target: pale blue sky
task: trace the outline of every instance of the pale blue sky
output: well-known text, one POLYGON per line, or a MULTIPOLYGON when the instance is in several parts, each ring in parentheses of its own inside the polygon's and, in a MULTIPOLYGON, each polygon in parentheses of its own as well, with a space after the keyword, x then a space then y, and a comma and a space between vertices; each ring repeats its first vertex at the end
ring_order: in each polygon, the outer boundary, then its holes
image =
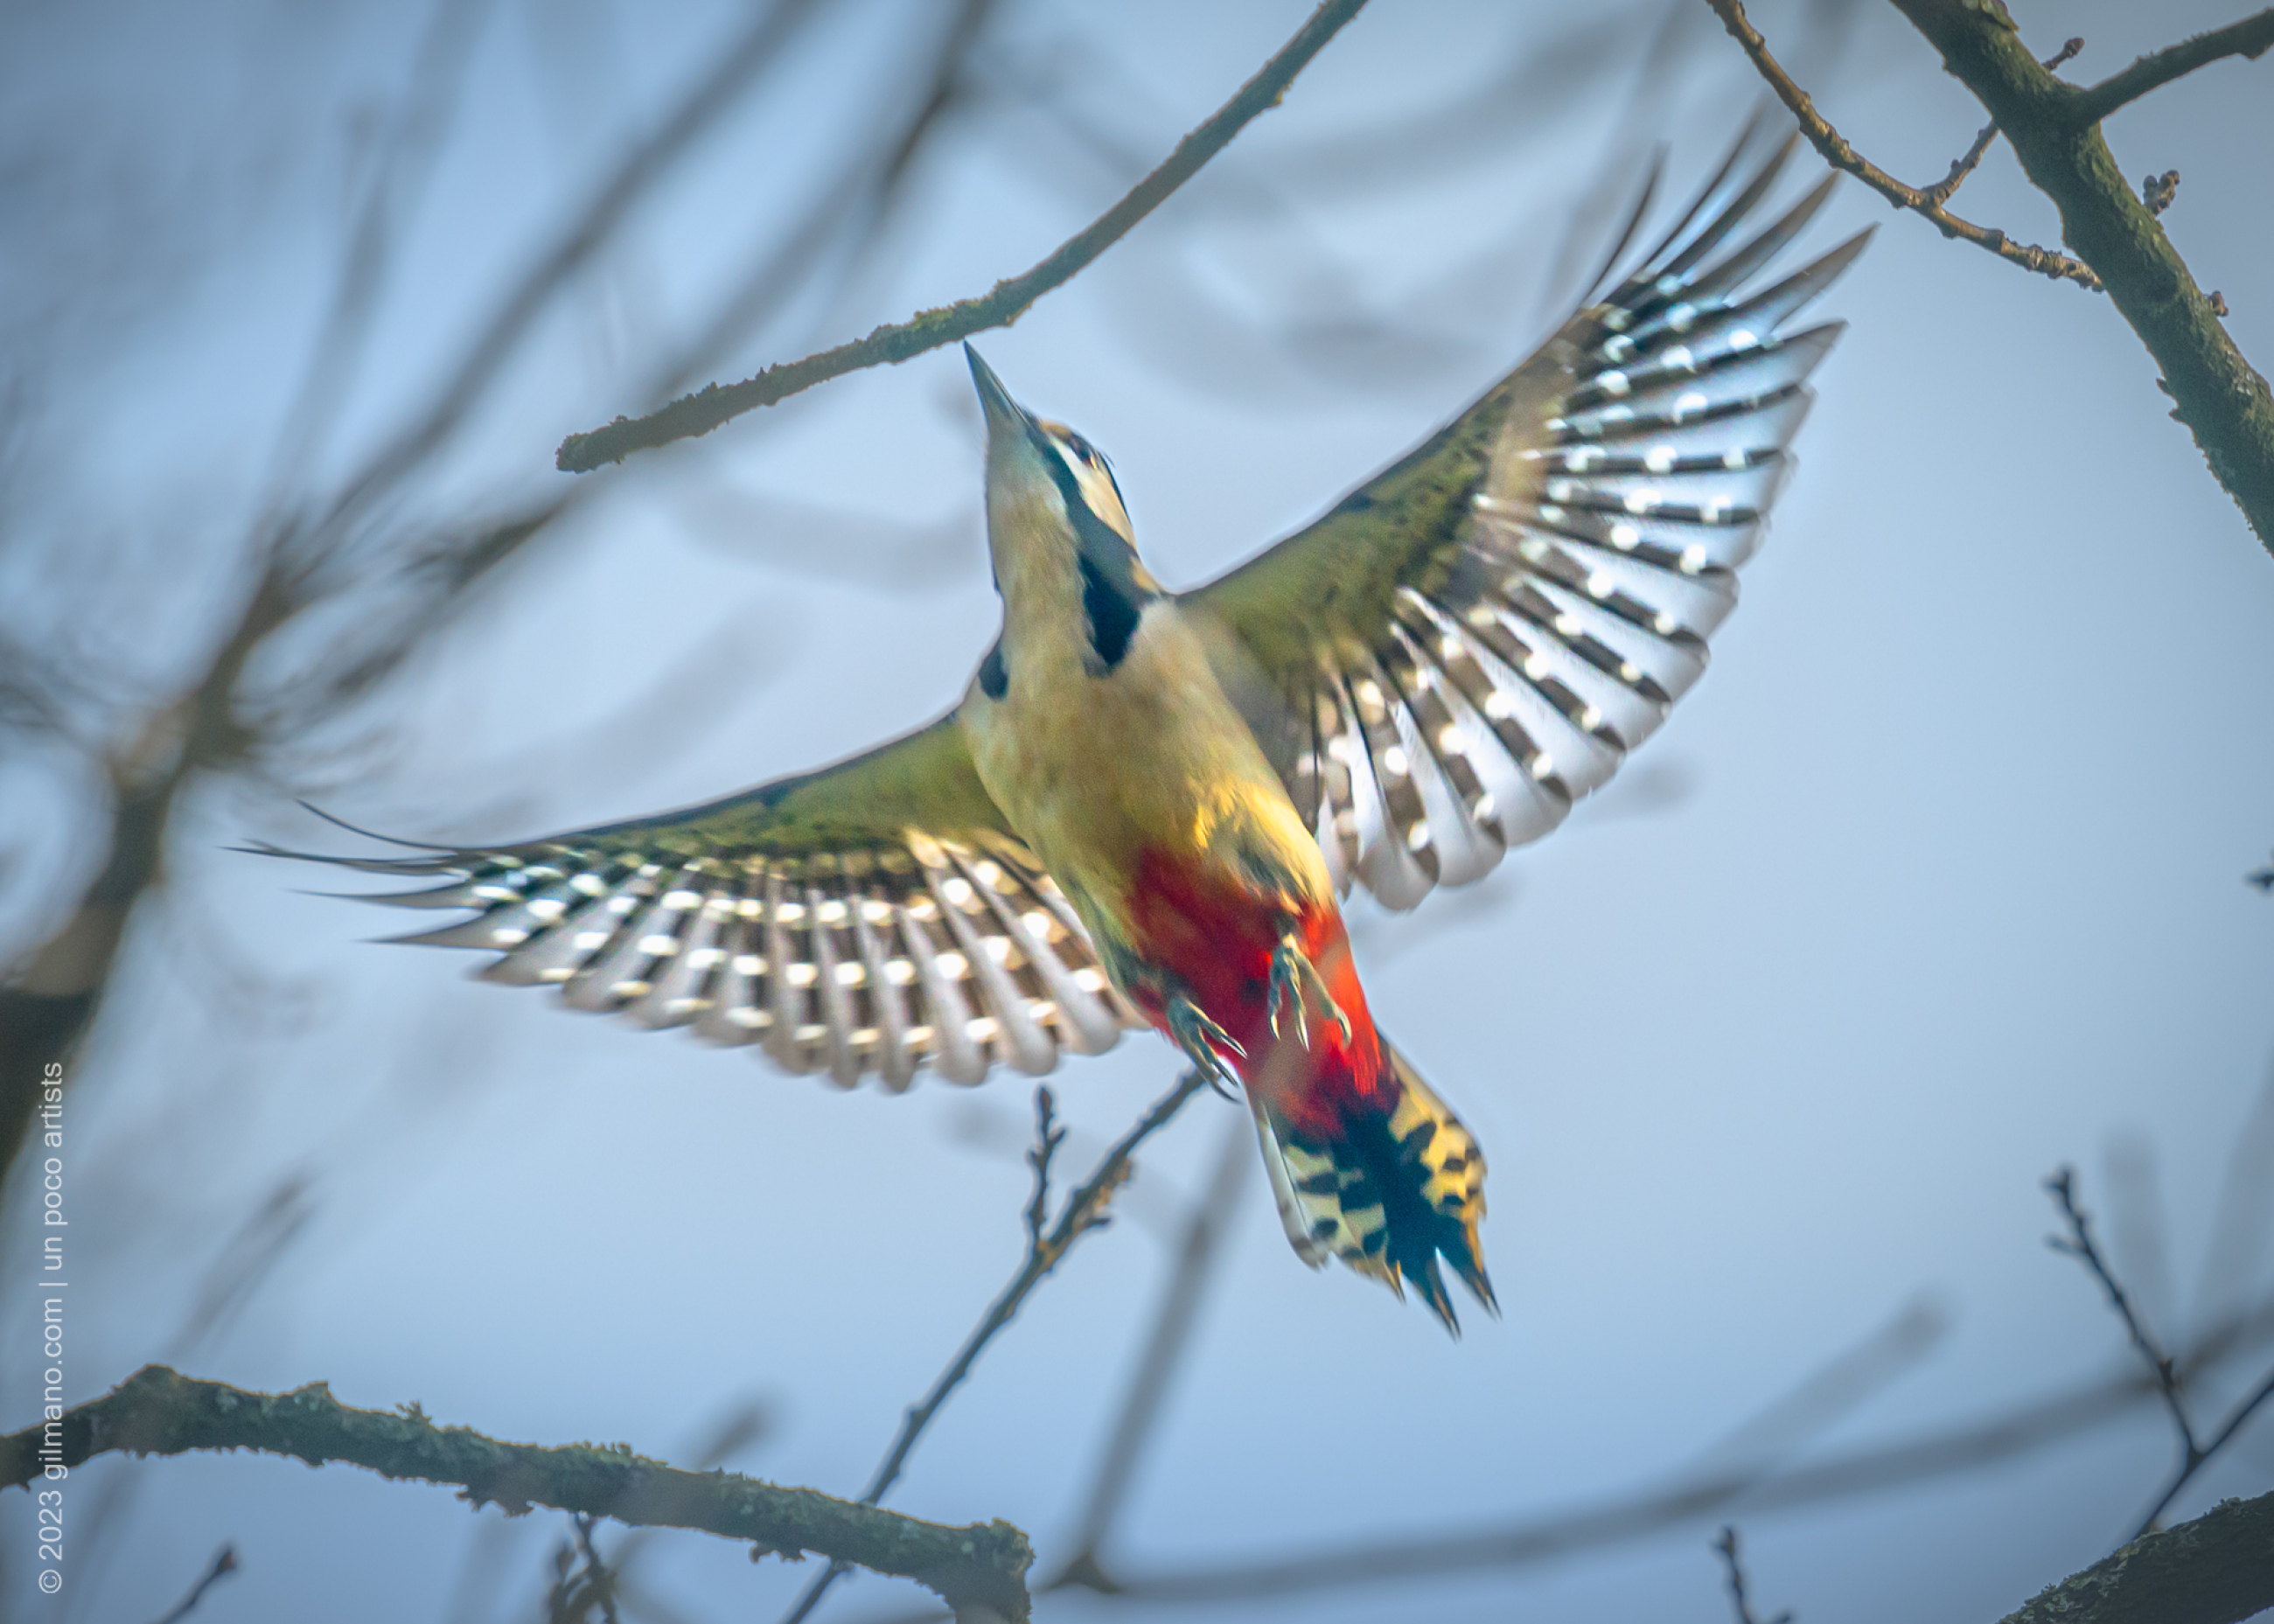
MULTIPOLYGON (((1845 190, 1811 240, 1885 219, 1878 242, 1822 308, 1850 321, 1713 669, 1600 803, 1514 857, 1476 903, 1442 898, 1410 919, 1353 904, 1375 1013, 1483 1140, 1492 1162, 1487 1246, 1504 1316, 1454 1344, 1418 1308, 1291 1256, 1253 1181, 1185 1379, 1132 1497, 1117 1547, 1133 1571, 1483 1527, 1659 1484, 1923 1292, 1953 1328, 1931 1357, 1811 1447, 1816 1455, 1970 1419, 2121 1366, 2118 1328, 2079 1271, 2043 1246, 2039 1178, 2064 1161, 2105 1214, 2109 1147, 2150 1147, 2179 1288, 2174 1335, 2201 1320, 2190 1298, 2229 1149, 2268 1079, 2274 904, 2240 881, 2274 844, 2274 566, 2165 411, 2148 357, 2105 300, 2018 272, 1845 190)), ((310 877, 220 848, 252 834, 328 846, 340 837, 255 793, 204 794, 184 809, 169 901, 144 925, 71 1107, 75 1297, 72 1391, 89 1397, 154 1358, 276 1389, 325 1379, 341 1398, 539 1441, 619 1439, 681 1455, 726 1405, 763 1394, 779 1418, 739 1464, 760 1476, 857 1492, 894 1425, 1015 1264, 1028 1089, 1014 1079, 902 1099, 786 1077, 678 1036, 648 1036, 463 979, 463 960, 363 945, 395 917, 301 895, 310 877), (178 1344, 200 1281, 280 1179, 311 1180, 312 1217, 277 1271, 222 1332, 178 1344)), ((1564 10, 1380 1, 1190 190, 1087 275, 980 342, 1010 387, 1113 457, 1142 546, 1175 583, 1206 577, 1299 523, 1462 405, 1560 315, 1549 273, 1573 213, 1593 194, 1615 125, 1673 144, 1676 190, 1716 156, 1754 94, 1736 51, 1700 6, 1683 66, 1635 105, 1629 97, 1660 11, 1629 11, 1585 94, 1525 90, 1446 147, 1404 158, 1382 134, 1559 46, 1564 10)), ((947 351, 831 386, 630 470, 452 632, 331 754, 283 764, 358 821, 433 838, 519 836, 647 812, 833 758, 943 708, 992 634, 978 517, 976 411, 947 351)), ((0 560, 9 627, 80 650, 107 687, 177 669, 211 626, 233 540, 267 492, 278 429, 346 215, 354 111, 402 83, 417 22, 380 9, 14 11, 0 129, 29 154, 0 190, 11 365, 39 408, 15 480, 19 531, 0 560)), ((410 511, 446 516, 498 492, 544 492, 561 434, 641 403, 627 393, 869 117, 935 11, 883 0, 831 9, 774 82, 641 214, 552 316, 410 511)), ((500 0, 335 443, 364 448, 431 386, 533 234, 705 63, 730 19, 500 0)), ((104 1552, 74 1560, 82 1620, 162 1612, 224 1538, 245 1568, 207 1601, 215 1617, 502 1618, 531 1595, 561 1519, 508 1522, 419 1489, 269 1460, 111 1461, 73 1474, 74 1507, 124 1494, 104 1552)), ((2163 1432, 2145 1411, 2078 1440, 1933 1487, 1795 1511, 1736 1512, 1769 1609, 1811 1620, 1997 1617, 2128 1530, 2165 1466, 2163 1432)), ((1143 1162, 1125 1221, 1071 1259, 954 1399, 892 1503, 945 1521, 1005 1516, 1064 1555, 1075 1509, 1167 1264, 1166 1230, 1236 1114, 1203 1099, 1143 1162)), ((781 314, 734 358, 740 374, 1031 263, 1126 183, 1099 147, 1015 104, 945 132, 879 264, 781 314)), ((1008 5, 998 69, 1041 81, 1146 163, 1214 108, 1308 9, 1008 5)), ((1509 1571, 1254 1606, 1048 1604, 1044 1618, 1715 1620, 1717 1521, 1509 1571)), ((2268 64, 2222 64, 2112 122, 2127 173, 2179 169, 2185 184, 2166 222, 2262 365, 2274 356, 2259 158, 2274 140, 2268 64)), ((1824 104, 1868 154, 1919 180, 1939 178, 1980 111, 1889 8, 1864 7, 1824 104)), ((58 756, 9 764, 0 930, 28 935, 95 855, 83 779, 58 756)), ((692 1535, 642 1559, 645 1579, 691 1618, 769 1616, 808 1576, 692 1535)), ((2016 6, 2028 38, 2088 39, 2081 78, 2227 19, 2229 7, 2016 6)), ((1172 1076, 1168 1049, 1148 1036, 1055 1078, 1083 1166, 1172 1076)), ((2001 148, 1961 193, 1959 207, 2034 241, 2056 234, 2001 148)), ((2274 1480, 2274 1432, 2255 1439, 2190 1492, 2184 1510, 2274 1480)), ((867 1579, 830 1616, 881 1618, 915 1593, 867 1579)), ((0 1363, 0 1402, 29 1418, 23 1362, 0 1363)), ((23 1325, 19 1264, 8 1259, 7 1323, 23 1325)), ((24 1500, 0 1496, 0 1530, 21 1535, 24 1500)))

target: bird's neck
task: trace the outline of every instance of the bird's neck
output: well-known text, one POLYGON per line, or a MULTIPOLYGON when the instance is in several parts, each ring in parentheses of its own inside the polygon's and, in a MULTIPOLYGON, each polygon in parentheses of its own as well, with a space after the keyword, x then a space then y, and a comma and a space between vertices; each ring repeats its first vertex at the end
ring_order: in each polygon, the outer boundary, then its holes
POLYGON ((1038 500, 990 503, 989 530, 997 583, 1004 604, 1004 649, 1015 671, 1046 682, 1069 681, 1081 674, 1090 637, 1083 602, 1083 583, 1076 553, 1060 516, 1038 500))

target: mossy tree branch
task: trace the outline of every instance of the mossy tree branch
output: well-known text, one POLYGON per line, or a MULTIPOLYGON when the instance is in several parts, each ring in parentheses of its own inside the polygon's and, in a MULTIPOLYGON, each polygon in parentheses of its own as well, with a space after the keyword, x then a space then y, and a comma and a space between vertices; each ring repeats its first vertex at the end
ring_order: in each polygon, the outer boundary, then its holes
POLYGON ((598 430, 569 435, 559 448, 555 465, 564 472, 587 472, 635 453, 709 432, 733 418, 847 373, 879 365, 895 364, 989 329, 1010 325, 1039 298, 1071 279, 1164 201, 1258 116, 1277 104, 1296 76, 1363 6, 1367 0, 1325 0, 1287 43, 1216 112, 1185 137, 1166 160, 1097 219, 1025 273, 999 282, 989 293, 880 327, 856 341, 791 362, 778 364, 740 383, 709 386, 637 419, 620 417, 598 430))
POLYGON ((60 1420, 0 1438, 0 1487, 23 1486, 40 1477, 49 1461, 66 1469, 108 1451, 157 1455, 242 1448, 291 1456, 313 1464, 348 1462, 396 1478, 456 1485, 471 1505, 494 1504, 516 1515, 539 1505, 636 1525, 678 1527, 753 1543, 754 1554, 817 1555, 915 1581, 936 1591, 960 1615, 1025 1620, 1030 1611, 1025 1580, 1032 1553, 1024 1533, 1005 1522, 953 1528, 727 1472, 691 1473, 635 1455, 625 1446, 573 1445, 553 1447, 504 1443, 463 1427, 437 1427, 413 1405, 391 1412, 343 1407, 320 1382, 282 1395, 252 1393, 152 1365, 102 1398, 67 1410, 60 1420))
POLYGON ((2274 551, 2274 393, 2229 339, 2211 298, 2200 289, 2155 214, 2126 181, 2096 122, 2104 113, 2187 70, 2223 55, 2249 54, 2266 26, 2264 15, 2225 31, 2230 49, 2207 49, 2195 41, 2150 57, 2091 90, 2065 84, 2037 62, 1998 0, 1894 0, 1896 6, 1940 54, 1946 70, 1972 91, 2011 145, 2029 178, 2059 209, 2066 246, 2090 268, 2158 365, 2175 418, 2189 429, 2212 471, 2270 551, 2274 551))
POLYGON ((2052 1586, 2004 1620, 2000 1624, 2235 1624, 2274 1605, 2274 1492, 2251 1500, 2225 1501, 2204 1515, 2178 1527, 2136 1539, 2101 1561, 2052 1586))

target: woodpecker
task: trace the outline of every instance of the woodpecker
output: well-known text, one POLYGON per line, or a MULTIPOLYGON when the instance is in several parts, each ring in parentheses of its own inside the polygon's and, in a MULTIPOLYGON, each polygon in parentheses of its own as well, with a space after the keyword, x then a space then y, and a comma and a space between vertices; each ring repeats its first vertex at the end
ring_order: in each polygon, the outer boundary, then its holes
POLYGON ((1457 1335, 1440 1259, 1491 1310, 1480 1237, 1486 1162, 1472 1134, 1374 1023, 1339 907, 1354 882, 1394 910, 1483 875, 1509 847, 1542 836, 1607 778, 1697 679, 1790 462, 1787 451, 1840 323, 1780 331, 1856 258, 1868 230, 1765 289, 1746 289, 1825 203, 1832 177, 1735 247, 1794 150, 1790 138, 1757 163, 1750 132, 1660 244, 1473 404, 1310 525, 1196 590, 1170 591, 1145 567, 1113 470, 1082 435, 1024 408, 966 345, 986 425, 985 515, 1003 627, 953 710, 925 727, 832 766, 665 815, 514 844, 329 862, 445 883, 369 899, 474 914, 403 941, 492 951, 483 978, 558 988, 568 1004, 758 1049, 779 1068, 904 1090, 922 1069, 970 1085, 998 1065, 1034 1075, 1149 1026, 1251 1113, 1289 1241, 1313 1267, 1333 1257, 1402 1295, 1408 1286, 1457 1335))

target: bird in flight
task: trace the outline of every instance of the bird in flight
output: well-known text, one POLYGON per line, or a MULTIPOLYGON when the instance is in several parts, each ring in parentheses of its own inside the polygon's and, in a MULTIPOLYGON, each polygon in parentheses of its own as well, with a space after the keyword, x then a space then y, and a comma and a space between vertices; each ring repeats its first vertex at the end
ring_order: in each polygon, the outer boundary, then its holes
POLYGON ((681 811, 524 842, 330 862, 446 883, 373 900, 474 914, 404 941, 492 951, 486 980, 557 988, 569 1005, 757 1049, 781 1069, 905 1090, 921 1070, 973 1085, 998 1065, 1032 1075, 1113 1046, 1125 1028, 1157 1028, 1203 1076, 1246 1099, 1290 1242, 1313 1267, 1332 1257, 1400 1293, 1408 1285, 1457 1333, 1440 1258, 1487 1309, 1495 1304, 1480 1246, 1485 1160, 1468 1130, 1374 1025, 1337 905, 1353 882, 1401 911, 1549 831, 1653 731, 1696 679, 1789 464, 1787 451, 1840 324, 1780 331, 1854 260, 1869 232, 1758 291, 1751 285, 1824 204, 1830 177, 1764 228, 1751 229, 1794 145, 1749 164, 1750 134, 1659 244, 1465 412, 1308 526, 1202 588, 1171 592, 1143 565, 1113 471, 1081 435, 1020 407, 976 352, 967 352, 986 420, 985 516, 1003 627, 953 710, 929 726, 833 765, 681 811))

